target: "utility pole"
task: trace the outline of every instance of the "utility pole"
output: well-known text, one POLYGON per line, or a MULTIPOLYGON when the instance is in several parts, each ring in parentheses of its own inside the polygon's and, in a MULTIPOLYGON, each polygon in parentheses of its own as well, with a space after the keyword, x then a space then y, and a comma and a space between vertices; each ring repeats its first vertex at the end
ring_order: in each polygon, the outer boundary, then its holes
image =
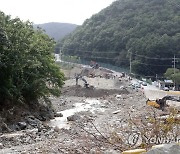
POLYGON ((156 82, 158 79, 158 77, 156 73, 156 82))
POLYGON ((175 74, 176 62, 176 58, 174 53, 173 64, 174 72, 174 76, 175 74))
MULTIPOLYGON (((172 63, 173 61, 174 74, 175 76, 176 70, 176 65, 177 59, 174 53, 174 57, 172 63)), ((176 89, 176 83, 175 82, 176 82, 174 77, 174 88, 176 89)))
POLYGON ((60 47, 59 58, 60 62, 61 62, 61 58, 62 52, 61 54, 61 49, 60 47))
POLYGON ((132 72, 132 61, 131 63, 132 59, 132 53, 130 51, 130 75, 132 72))

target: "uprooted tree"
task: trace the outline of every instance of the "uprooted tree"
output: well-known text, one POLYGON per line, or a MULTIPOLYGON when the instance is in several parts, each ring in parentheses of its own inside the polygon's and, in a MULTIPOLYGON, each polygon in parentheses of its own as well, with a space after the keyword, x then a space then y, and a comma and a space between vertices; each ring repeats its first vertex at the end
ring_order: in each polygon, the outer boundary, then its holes
POLYGON ((60 89, 63 85, 64 77, 59 68, 55 63, 53 55, 54 48, 55 42, 46 35, 40 29, 34 30, 32 22, 22 22, 19 18, 11 19, 11 17, 6 15, 2 12, 0 12, 0 104, 8 102, 15 103, 20 102, 26 103, 42 98, 47 101, 50 95, 60 96, 60 89))

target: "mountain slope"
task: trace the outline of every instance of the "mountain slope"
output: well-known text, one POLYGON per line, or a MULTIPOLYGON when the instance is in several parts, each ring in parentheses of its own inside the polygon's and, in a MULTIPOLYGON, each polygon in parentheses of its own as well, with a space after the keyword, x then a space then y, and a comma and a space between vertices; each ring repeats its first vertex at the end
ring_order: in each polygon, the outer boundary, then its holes
POLYGON ((60 40, 65 36, 73 31, 78 26, 74 24, 65 23, 49 22, 51 23, 38 24, 34 26, 37 27, 37 26, 45 30, 45 33, 49 35, 50 37, 55 39, 56 41, 60 40))
POLYGON ((97 14, 86 20, 83 25, 79 27, 71 34, 61 41, 63 45, 63 52, 67 54, 80 56, 83 59, 89 60, 93 59, 95 60, 113 64, 119 66, 129 66, 130 52, 131 54, 133 71, 139 74, 152 75, 164 73, 167 68, 171 67, 174 54, 180 54, 180 1, 178 0, 116 0, 114 3, 97 14))

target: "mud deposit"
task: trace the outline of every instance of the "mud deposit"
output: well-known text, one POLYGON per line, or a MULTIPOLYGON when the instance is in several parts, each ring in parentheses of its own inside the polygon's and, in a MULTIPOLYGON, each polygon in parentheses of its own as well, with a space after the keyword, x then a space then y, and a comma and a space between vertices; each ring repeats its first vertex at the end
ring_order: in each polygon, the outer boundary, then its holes
POLYGON ((110 95, 117 94, 121 95, 119 94, 128 94, 129 92, 125 89, 121 90, 117 89, 96 89, 92 87, 88 88, 86 88, 82 87, 78 85, 76 86, 69 86, 64 88, 62 92, 63 95, 68 96, 86 97, 94 97, 92 98, 98 97, 108 96, 110 95))

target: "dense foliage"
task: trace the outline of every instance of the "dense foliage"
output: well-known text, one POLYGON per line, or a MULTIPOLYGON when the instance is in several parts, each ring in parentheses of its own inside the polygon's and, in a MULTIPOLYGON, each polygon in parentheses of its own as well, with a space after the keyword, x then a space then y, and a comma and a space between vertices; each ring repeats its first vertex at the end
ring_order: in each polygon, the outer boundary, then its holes
POLYGON ((111 5, 89 19, 86 20, 83 25, 79 27, 72 33, 61 41, 60 45, 62 48, 65 54, 80 56, 82 58, 91 60, 92 59, 108 63, 114 64, 118 66, 129 66, 130 53, 132 53, 132 70, 138 74, 142 74, 151 76, 155 76, 155 74, 163 74, 169 66, 171 67, 174 54, 180 58, 180 1, 179 0, 117 0, 111 5))
POLYGON ((48 96, 52 94, 53 95, 58 96, 60 93, 60 89, 63 84, 64 77, 59 68, 55 63, 53 55, 54 47, 55 42, 40 30, 34 30, 33 25, 29 22, 22 22, 19 18, 11 19, 10 16, 6 16, 3 12, 0 12, 0 104, 7 102, 20 102, 27 103, 34 100, 41 98, 48 100, 48 96))
POLYGON ((164 76, 168 79, 172 79, 176 84, 180 84, 180 69, 178 69, 168 68, 165 73, 164 76))

